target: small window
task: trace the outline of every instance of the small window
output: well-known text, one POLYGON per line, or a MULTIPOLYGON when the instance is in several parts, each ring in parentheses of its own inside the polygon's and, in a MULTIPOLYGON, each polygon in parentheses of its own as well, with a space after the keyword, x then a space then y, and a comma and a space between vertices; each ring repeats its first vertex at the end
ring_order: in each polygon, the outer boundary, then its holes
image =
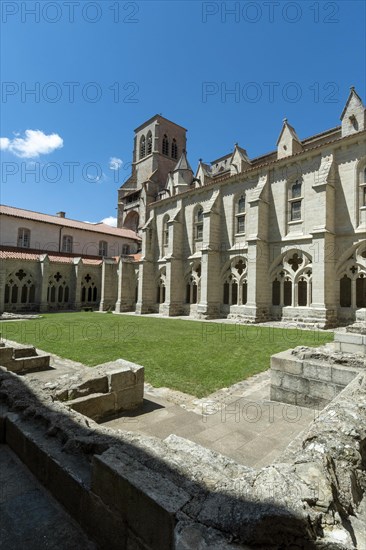
POLYGON ((64 235, 62 239, 62 252, 67 253, 72 253, 73 247, 73 237, 69 235, 64 235))
POLYGON ((200 241, 202 241, 203 237, 203 210, 201 206, 196 212, 195 221, 195 240, 200 241))
POLYGON ((293 201, 295 202, 291 202, 291 221, 301 220, 301 201, 293 201))
POLYGON ((172 144, 171 151, 171 155, 173 159, 177 159, 178 157, 178 149, 177 144, 175 139, 173 139, 172 144))
POLYGON ((237 227, 236 232, 239 234, 245 233, 245 216, 237 216, 237 227))
POLYGON ((236 205, 236 232, 237 234, 241 234, 245 233, 245 215, 246 205, 245 196, 241 196, 237 202, 236 205))
POLYGON ((289 191, 289 221, 300 221, 302 218, 302 184, 298 179, 290 186, 289 191))
POLYGON ((25 248, 29 248, 30 246, 30 230, 25 228, 19 228, 18 233, 18 247, 25 248))
POLYGON ((295 184, 292 185, 291 192, 291 198, 297 198, 301 197, 302 188, 302 184, 297 180, 296 180, 295 184))
POLYGON ((168 222, 168 218, 164 218, 163 225, 163 246, 168 246, 169 242, 169 231, 168 222))
POLYGON ((122 255, 126 255, 130 254, 130 248, 128 244, 124 244, 122 248, 122 255))
POLYGON ((152 152, 152 135, 150 131, 147 136, 147 155, 150 155, 152 152))
POLYGON ((164 134, 162 144, 162 152, 163 154, 168 156, 169 154, 169 142, 168 138, 166 134, 164 134))
POLYGON ((99 244, 99 256, 104 257, 106 257, 108 254, 108 243, 105 241, 100 241, 99 244))
POLYGON ((360 205, 361 207, 365 207, 366 205, 366 167, 362 172, 360 180, 360 205))
POLYGON ((141 159, 145 157, 146 149, 146 143, 145 136, 142 136, 140 140, 140 154, 139 158, 141 159))

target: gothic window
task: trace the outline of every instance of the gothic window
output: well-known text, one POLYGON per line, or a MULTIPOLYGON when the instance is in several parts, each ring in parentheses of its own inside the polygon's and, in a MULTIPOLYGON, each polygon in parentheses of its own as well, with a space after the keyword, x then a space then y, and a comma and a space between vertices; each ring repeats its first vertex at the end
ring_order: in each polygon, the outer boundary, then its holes
POLYGON ((237 234, 241 234, 245 233, 245 209, 246 211, 245 197, 241 196, 238 200, 236 204, 236 232, 237 234))
POLYGON ((203 210, 201 206, 196 209, 194 221, 195 219, 195 240, 198 241, 202 241, 203 239, 203 210))
POLYGON ((30 248, 30 230, 26 228, 19 228, 18 231, 18 247, 25 248, 30 248))
POLYGON ((98 296, 98 292, 96 284, 93 277, 88 273, 83 277, 81 284, 81 303, 93 303, 97 301, 98 296))
POLYGON ((162 153, 167 156, 169 155, 169 142, 168 138, 166 134, 164 134, 162 144, 162 153))
POLYGON ((141 159, 145 157, 146 151, 146 142, 144 134, 140 139, 140 149, 139 158, 141 159))
POLYGON ((284 281, 284 306, 291 306, 292 304, 292 281, 288 279, 284 281))
POLYGON ((188 279, 186 286, 186 303, 191 304, 197 304, 200 300, 200 290, 201 268, 201 264, 192 269, 191 273, 188 279))
POLYGON ((107 257, 108 253, 108 244, 107 242, 102 240, 103 241, 99 241, 99 256, 103 257, 107 257))
POLYGON ((5 286, 4 301, 5 304, 9 303, 10 299, 10 287, 7 283, 5 286))
POLYGON ((247 286, 247 281, 244 281, 242 287, 242 303, 244 306, 247 302, 247 290, 248 284, 247 286))
POLYGON ((35 287, 32 275, 26 273, 23 269, 19 269, 18 271, 9 275, 5 284, 4 301, 6 303, 19 304, 27 304, 35 302, 35 287))
POLYGON ((169 230, 168 223, 169 217, 167 216, 165 216, 163 220, 163 245, 164 247, 168 246, 169 242, 169 230))
POLYGON ((302 183, 297 180, 290 186, 289 195, 289 221, 298 221, 302 219, 302 183))
POLYGON ((18 287, 15 283, 12 287, 11 292, 11 303, 16 304, 18 301, 18 287))
POLYGON ((362 273, 356 280, 356 307, 359 308, 365 308, 366 306, 366 277, 362 273))
POLYGON ((280 296, 281 296, 280 292, 281 286, 281 282, 276 278, 272 283, 272 305, 277 306, 279 306, 281 302, 280 301, 280 296))
POLYGON ((247 304, 247 267, 245 259, 241 258, 234 258, 231 262, 230 266, 224 274, 223 289, 223 303, 230 306, 243 305, 247 304))
POLYGON ((237 305, 238 303, 238 285, 236 280, 234 280, 232 284, 232 304, 237 305))
POLYGON ((308 286, 307 280, 303 277, 301 277, 298 283, 298 306, 306 306, 307 304, 307 284, 308 286))
POLYGON ((73 249, 73 237, 69 235, 64 235, 62 239, 62 252, 67 253, 72 253, 73 249))
POLYGON ((340 306, 343 307, 351 307, 352 302, 351 297, 351 280, 347 275, 343 275, 345 276, 340 280, 340 306))
POLYGON ((178 149, 177 144, 175 139, 173 139, 171 149, 171 155, 173 159, 177 159, 178 157, 178 149))
POLYGON ((150 155, 152 152, 152 135, 150 131, 149 131, 147 135, 147 155, 150 155))
POLYGON ((157 288, 157 303, 161 304, 165 302, 165 296, 166 292, 165 285, 166 284, 160 283, 157 288))
POLYGON ((64 276, 58 271, 50 276, 48 284, 47 295, 47 301, 51 303, 64 304, 68 303, 69 299, 69 288, 64 276))
POLYGON ((230 305, 229 296, 229 294, 230 286, 228 282, 225 282, 223 288, 223 303, 226 305, 230 305))

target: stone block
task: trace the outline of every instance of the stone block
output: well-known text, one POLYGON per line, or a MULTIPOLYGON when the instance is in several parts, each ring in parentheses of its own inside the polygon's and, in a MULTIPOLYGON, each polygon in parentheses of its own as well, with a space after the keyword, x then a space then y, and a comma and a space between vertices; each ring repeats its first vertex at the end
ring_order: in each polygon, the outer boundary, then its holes
POLYGON ((308 393, 312 398, 316 398, 323 399, 327 401, 331 401, 338 393, 336 387, 332 384, 327 384, 321 381, 309 380, 309 389, 308 393))
POLYGON ((69 399, 76 399, 87 395, 99 393, 108 393, 108 381, 107 376, 100 376, 98 377, 92 377, 83 383, 74 388, 71 388, 68 395, 69 399))
POLYGON ((35 348, 33 347, 28 347, 24 348, 14 348, 13 356, 15 359, 27 357, 33 357, 37 356, 37 352, 35 348))
POLYGON ((116 411, 128 410, 135 408, 140 405, 143 401, 143 396, 144 388, 142 384, 139 384, 134 387, 126 388, 119 391, 115 392, 116 398, 116 411))
POLYGON ((270 376, 271 382, 271 386, 275 386, 279 387, 283 384, 282 383, 284 377, 284 373, 282 371, 278 370, 272 370, 272 368, 271 367, 270 376))
POLYGON ((288 374, 285 374, 283 378, 282 385, 283 389, 286 389, 304 394, 307 394, 309 391, 309 381, 306 379, 288 374))
POLYGON ((126 548, 126 539, 127 527, 121 516, 104 503, 99 496, 95 495, 92 491, 84 491, 80 503, 81 512, 79 521, 81 525, 98 545, 98 549, 103 550, 120 550, 126 548))
POLYGON ((40 370, 45 370, 49 368, 50 356, 46 355, 30 357, 15 359, 7 365, 8 370, 15 373, 22 373, 40 370))
POLYGON ((335 342, 360 345, 364 344, 363 337, 361 334, 345 333, 335 332, 334 339, 335 342))
POLYGON ((292 374, 296 374, 301 375, 303 368, 303 363, 294 357, 293 359, 289 356, 288 352, 284 352, 279 354, 273 355, 271 358, 271 369, 280 370, 292 374))
POLYGON ((152 550, 169 550, 173 547, 174 529, 176 521, 175 516, 191 498, 186 492, 159 473, 149 469, 123 452, 112 449, 99 456, 94 456, 92 476, 92 491, 96 494, 108 505, 120 513, 133 532, 137 533, 144 543, 152 550))
POLYGON ((13 348, 4 347, 0 347, 0 365, 6 366, 6 364, 12 361, 13 355, 13 348))
POLYGON ((136 385, 136 379, 135 372, 131 369, 127 367, 121 367, 108 371, 107 375, 109 386, 109 391, 117 392, 124 389, 136 385))
POLYGON ((366 353, 366 346, 362 344, 356 344, 344 342, 340 344, 340 350, 345 353, 352 353, 365 355, 366 353))
POLYGON ((356 377, 359 371, 353 370, 348 367, 337 366, 333 365, 331 369, 332 376, 332 380, 335 384, 340 385, 344 387, 356 377))
POLYGON ((271 386, 270 391, 270 397, 271 401, 273 401, 292 404, 297 405, 297 393, 293 391, 289 391, 289 390, 278 387, 271 386))
POLYGON ((67 405, 76 411, 94 420, 98 420, 106 416, 114 414, 115 410, 115 395, 110 393, 106 394, 94 394, 78 398, 67 403, 67 405))
POLYGON ((304 361, 303 366, 303 375, 305 378, 319 380, 327 381, 331 381, 332 377, 331 366, 326 364, 321 365, 319 364, 304 361))

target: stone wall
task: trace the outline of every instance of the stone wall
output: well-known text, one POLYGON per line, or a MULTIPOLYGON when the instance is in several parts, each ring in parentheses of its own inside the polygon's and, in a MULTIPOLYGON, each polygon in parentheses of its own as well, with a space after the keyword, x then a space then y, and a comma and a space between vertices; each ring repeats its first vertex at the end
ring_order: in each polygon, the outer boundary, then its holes
POLYGON ((348 355, 331 349, 324 346, 320 348, 300 347, 275 354, 271 358, 271 389, 270 394, 271 400, 307 407, 321 409, 331 401, 356 377, 358 373, 366 369, 366 357, 348 355))
POLYGON ((0 367, 0 441, 10 446, 44 485, 67 509, 102 549, 166 550, 211 549, 215 550, 244 549, 284 549, 288 548, 343 550, 365 548, 366 432, 366 374, 362 372, 325 408, 303 436, 275 464, 258 470, 245 467, 226 457, 173 435, 161 440, 129 432, 106 429, 54 399, 57 388, 44 387, 29 378, 22 378, 0 367))

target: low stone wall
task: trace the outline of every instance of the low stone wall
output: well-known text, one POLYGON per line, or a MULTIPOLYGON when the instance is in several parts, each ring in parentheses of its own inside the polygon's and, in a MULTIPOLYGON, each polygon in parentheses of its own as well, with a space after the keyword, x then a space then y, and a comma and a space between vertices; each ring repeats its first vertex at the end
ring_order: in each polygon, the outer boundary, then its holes
POLYGON ((346 353, 354 353, 364 355, 366 355, 366 334, 355 333, 351 332, 336 332, 334 338, 334 349, 341 352, 346 353))
POLYGON ((289 549, 348 550, 366 547, 365 529, 366 511, 366 377, 363 371, 323 410, 298 443, 295 453, 289 449, 277 463, 259 470, 245 467, 226 457, 173 435, 161 440, 132 433, 106 429, 54 399, 57 388, 42 389, 38 383, 0 368, 0 441, 10 446, 44 485, 66 508, 102 549, 164 550, 173 549, 182 550, 289 549))
POLYGON ((24 374, 28 372, 40 371, 48 369, 50 364, 50 355, 39 355, 34 347, 24 347, 16 348, 5 346, 0 346, 0 365, 4 366, 10 371, 20 374, 24 374))
POLYGON ((366 357, 356 357, 332 350, 325 347, 317 348, 298 347, 271 356, 271 385, 270 396, 271 400, 313 408, 321 409, 334 399, 361 371, 366 369, 366 357))

